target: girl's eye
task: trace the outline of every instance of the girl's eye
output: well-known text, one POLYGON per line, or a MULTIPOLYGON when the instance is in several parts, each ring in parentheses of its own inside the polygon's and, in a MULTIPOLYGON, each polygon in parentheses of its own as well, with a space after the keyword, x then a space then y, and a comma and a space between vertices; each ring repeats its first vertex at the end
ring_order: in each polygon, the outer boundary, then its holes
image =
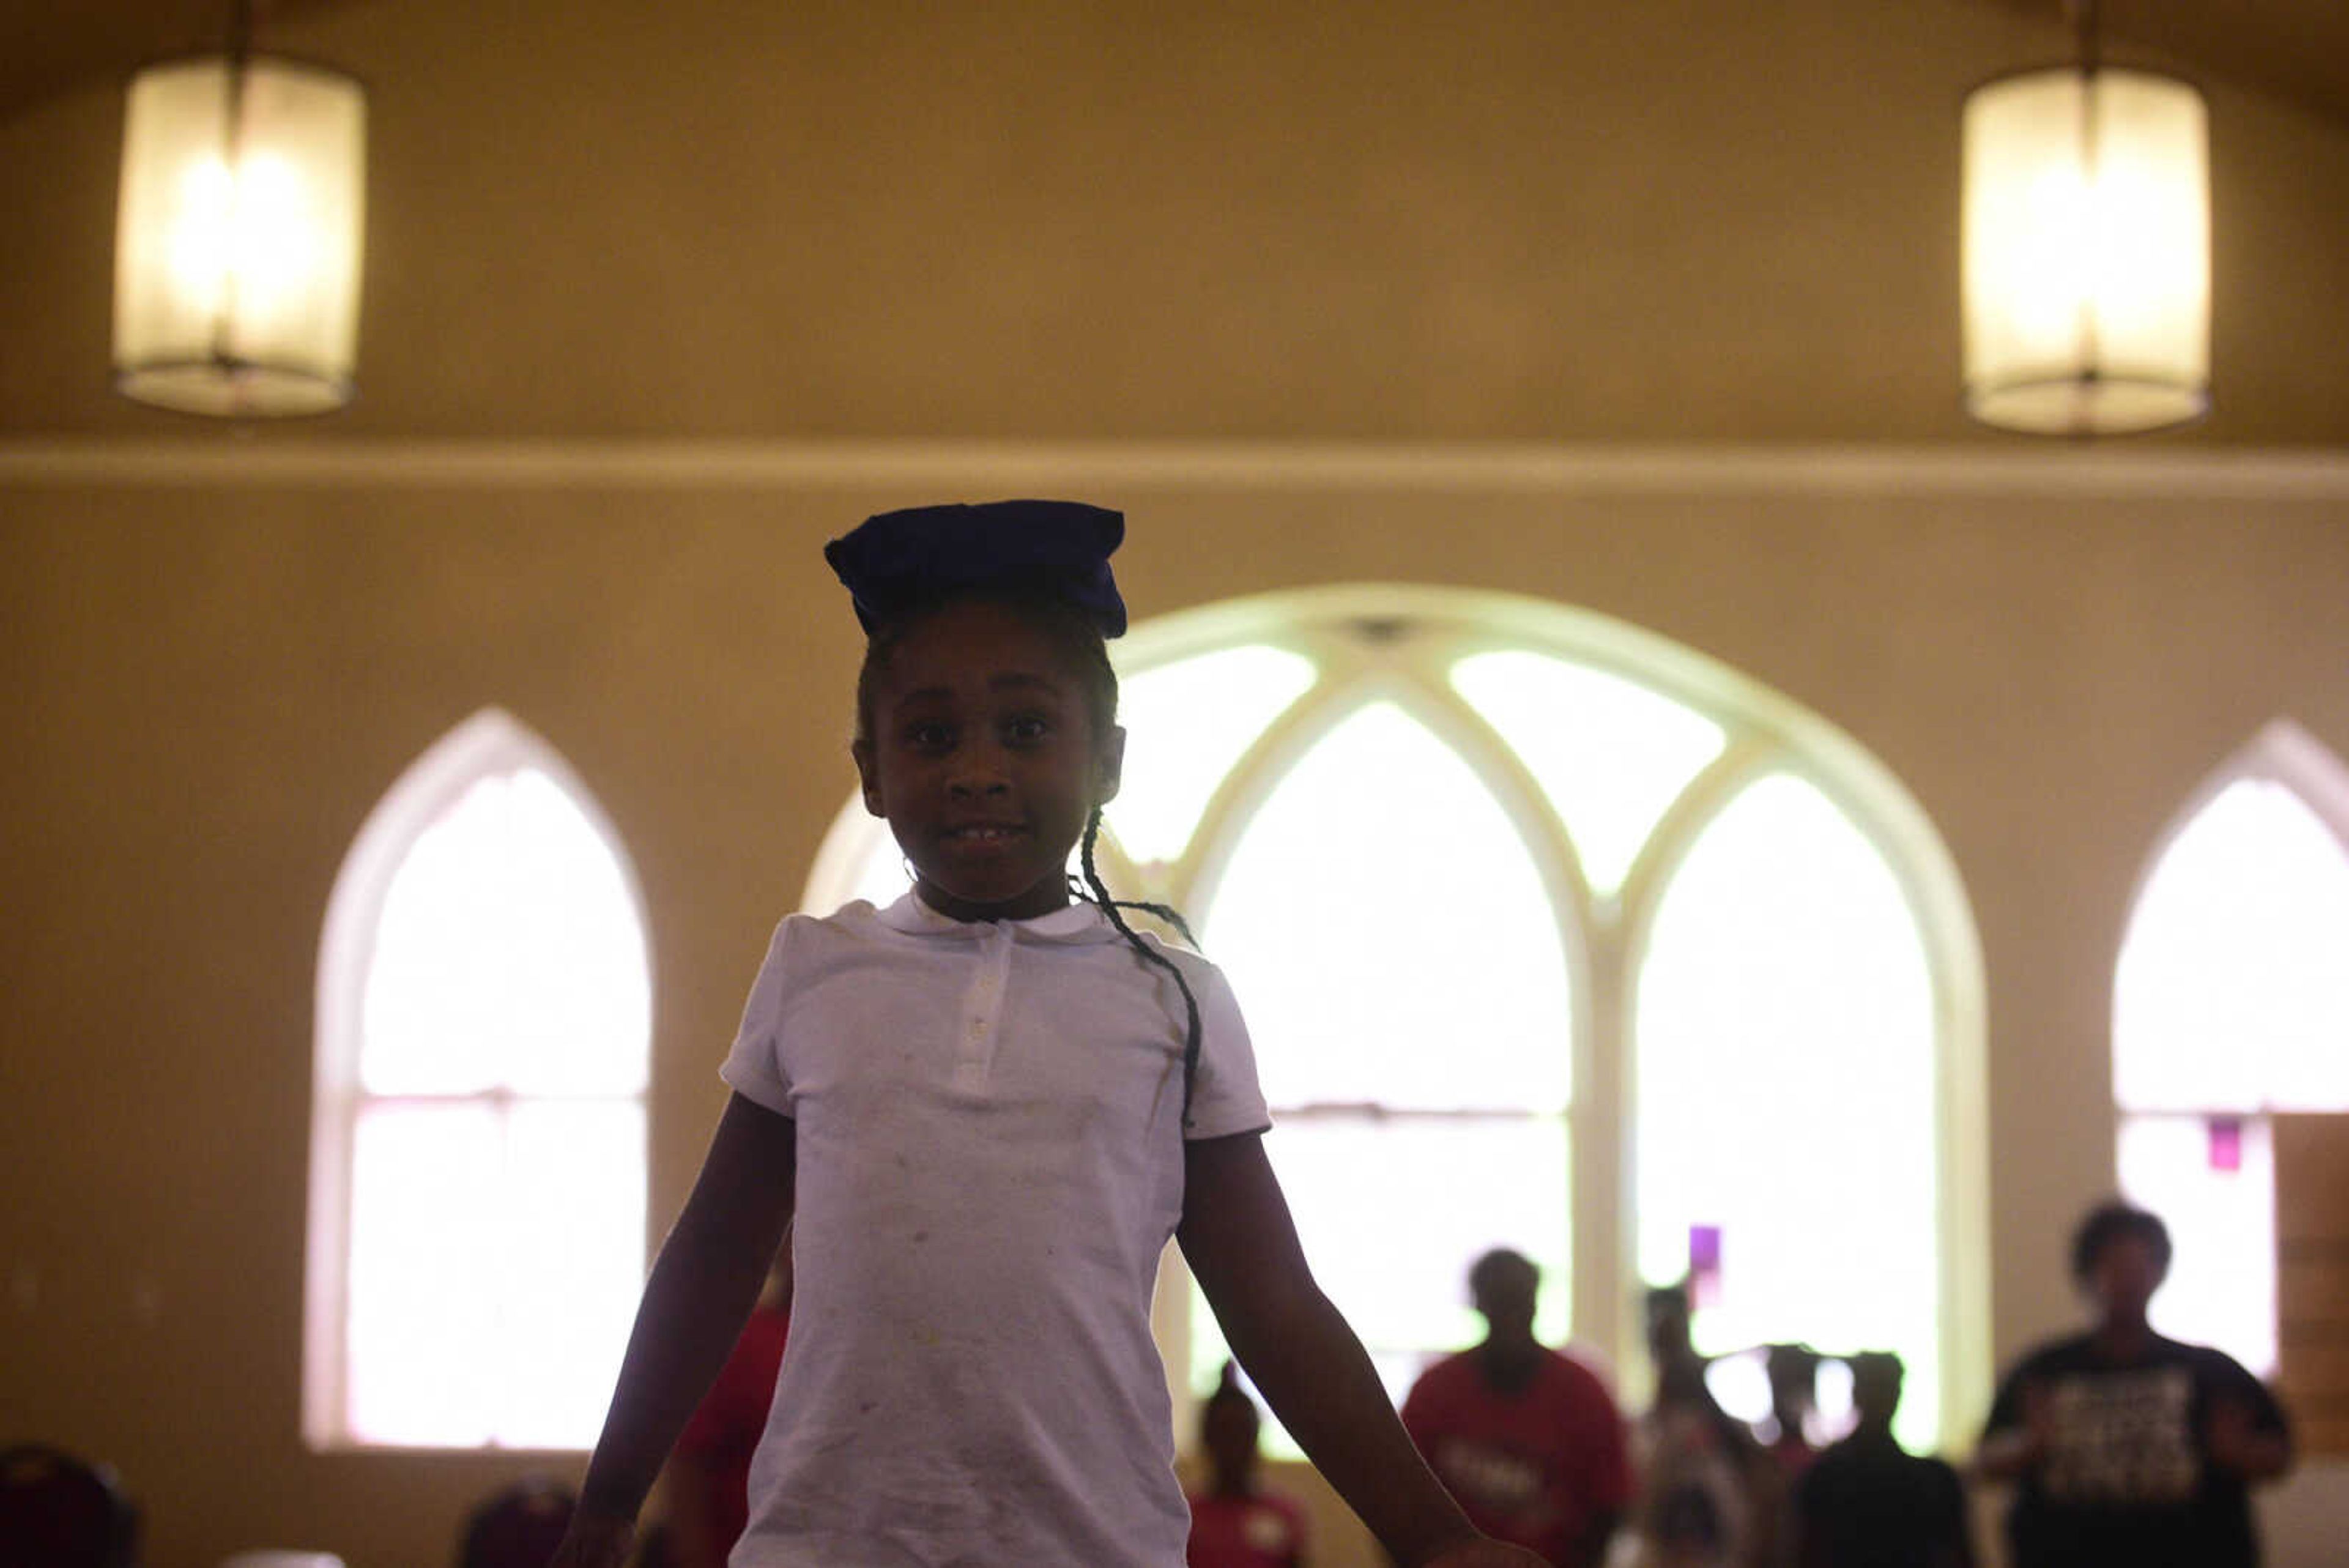
POLYGON ((935 722, 926 722, 908 726, 905 732, 905 740, 915 748, 922 750, 938 750, 951 742, 951 731, 946 724, 935 722))
POLYGON ((1050 731, 1049 722, 1041 717, 1030 715, 1011 719, 1005 727, 1007 736, 1016 742, 1032 742, 1042 739, 1050 731))

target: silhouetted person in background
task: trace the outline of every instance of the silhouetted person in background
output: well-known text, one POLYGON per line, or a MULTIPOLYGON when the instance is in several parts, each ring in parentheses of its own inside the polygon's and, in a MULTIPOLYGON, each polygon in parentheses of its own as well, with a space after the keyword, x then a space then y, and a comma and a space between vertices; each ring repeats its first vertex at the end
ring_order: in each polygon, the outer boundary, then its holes
POLYGON ((1474 1522, 1497 1539, 1525 1546, 1558 1568, 1597 1568, 1632 1491, 1621 1414, 1602 1381, 1578 1361, 1538 1343, 1533 1332, 1540 1280, 1537 1266, 1513 1250, 1495 1250, 1477 1260, 1467 1275, 1472 1303, 1488 1327, 1484 1342, 1432 1366, 1413 1385, 1402 1409, 1402 1423, 1432 1467, 1474 1522))
POLYGON ((2029 1354, 2002 1384, 1988 1420, 1978 1462, 1984 1476, 2018 1483, 2008 1522, 2013 1568, 2055 1568, 2109 1563, 2131 1568, 2253 1568, 2260 1557, 2249 1495, 2252 1485, 2282 1476, 2293 1461, 2286 1416, 2265 1387, 2240 1364, 2220 1351, 2164 1339, 2149 1326, 2147 1308, 2170 1266, 2171 1241, 2162 1220, 2145 1210, 2115 1201, 2090 1211, 2075 1232, 2070 1266, 2097 1314, 2091 1332, 2048 1343, 2029 1354))
POLYGON ((1791 1485, 1817 1456, 1806 1429, 1816 1405, 1816 1378, 1821 1358, 1810 1346, 1798 1344, 1779 1344, 1767 1346, 1765 1365, 1772 1399, 1772 1415, 1764 1445, 1777 1464, 1781 1476, 1791 1485))
POLYGON ((1656 1379, 1655 1403, 1635 1428, 1635 1459, 1642 1480, 1635 1518, 1637 1546, 1634 1561, 1650 1568, 1758 1568, 1768 1557, 1768 1523, 1755 1497, 1774 1483, 1767 1459, 1744 1424, 1723 1411, 1705 1383, 1706 1361, 1693 1347, 1688 1288, 1684 1284, 1650 1288, 1643 1301, 1648 1347, 1656 1379))
POLYGON ((1902 1391, 1904 1370, 1898 1355, 1866 1351, 1850 1358, 1857 1428, 1820 1454, 1796 1481, 1792 1518, 1795 1562, 1803 1568, 1972 1568, 1973 1559, 1965 1498, 1957 1471, 1939 1459, 1913 1457, 1901 1449, 1891 1429, 1902 1391))
POLYGON ((1257 1406, 1238 1384, 1236 1364, 1226 1362, 1216 1388, 1201 1407, 1199 1443, 1207 1465, 1203 1485, 1186 1494, 1193 1519, 1186 1551, 1187 1568, 1303 1568, 1309 1534, 1303 1508, 1293 1499, 1260 1487, 1259 1415, 1257 1406))

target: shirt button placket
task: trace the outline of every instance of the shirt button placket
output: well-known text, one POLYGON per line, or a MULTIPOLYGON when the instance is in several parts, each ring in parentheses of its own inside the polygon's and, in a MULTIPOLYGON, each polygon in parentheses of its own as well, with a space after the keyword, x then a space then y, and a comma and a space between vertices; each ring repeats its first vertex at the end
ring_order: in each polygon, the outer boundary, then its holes
POLYGON ((957 1044, 956 1076, 957 1086, 969 1093, 982 1093, 988 1085, 994 1044, 1000 1018, 1013 936, 1008 925, 997 923, 978 944, 977 973, 967 993, 962 1012, 961 1037, 957 1044))

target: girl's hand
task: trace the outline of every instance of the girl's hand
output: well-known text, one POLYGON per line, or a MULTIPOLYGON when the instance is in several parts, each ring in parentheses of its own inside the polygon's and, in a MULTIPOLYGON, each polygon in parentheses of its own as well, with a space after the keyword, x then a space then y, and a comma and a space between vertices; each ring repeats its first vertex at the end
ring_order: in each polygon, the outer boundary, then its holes
POLYGON ((548 1568, 623 1568, 634 1538, 633 1521, 628 1519, 584 1508, 575 1512, 570 1526, 548 1564, 548 1568))
POLYGON ((1477 1539, 1449 1549, 1426 1562, 1422 1568, 1549 1568, 1544 1559, 1526 1549, 1487 1539, 1477 1539))

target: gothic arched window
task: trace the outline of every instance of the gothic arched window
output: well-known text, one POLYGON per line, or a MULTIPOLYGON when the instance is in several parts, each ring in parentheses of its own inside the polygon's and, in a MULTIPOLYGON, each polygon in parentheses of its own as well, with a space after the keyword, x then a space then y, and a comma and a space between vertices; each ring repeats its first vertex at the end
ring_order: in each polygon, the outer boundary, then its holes
POLYGON ((305 1389, 305 1432, 315 1445, 585 1449, 595 1436, 643 1280, 650 996, 642 904, 613 830, 561 757, 509 716, 486 710, 436 744, 387 793, 351 848, 335 888, 322 944, 317 1004, 305 1389))
POLYGON ((2220 1347, 2262 1376, 2278 1366, 2276 1196, 2270 1116, 2276 1112, 2349 1113, 2349 768, 2296 726, 2276 722, 2212 775, 2165 838, 2140 886, 2118 959, 2115 982, 2114 1058, 2120 1188, 2133 1200, 2163 1216, 2177 1251, 2169 1280, 2153 1302, 2153 1323, 2165 1334, 2220 1347))
MULTIPOLYGON (((1364 586, 1216 605, 1140 626, 1115 646, 1128 740, 1123 791, 1105 812, 1104 869, 1118 890, 1184 908, 1247 1009, 1277 1127, 1268 1141, 1319 1278, 1363 1337, 1395 1395, 1431 1357, 1476 1337, 1462 1276, 1475 1254, 1506 1243, 1545 1268, 1539 1334, 1614 1359, 1635 1355, 1636 1287, 1695 1274, 1700 1348, 1727 1354, 1775 1339, 1900 1352, 1910 1370, 1902 1430, 1927 1447, 1943 1438, 1951 1394, 1987 1380, 1986 1303, 1953 1282, 1982 1276, 1980 976, 1971 925, 1944 848, 1904 790, 1845 735, 1739 674, 1618 621, 1521 597, 1364 586)), ((888 831, 849 802, 818 860, 809 907, 896 897, 906 882, 888 831)), ((1177 1381, 1206 1387, 1224 1352, 1211 1320, 1178 1290, 1163 1293, 1159 1324, 1177 1381)))

